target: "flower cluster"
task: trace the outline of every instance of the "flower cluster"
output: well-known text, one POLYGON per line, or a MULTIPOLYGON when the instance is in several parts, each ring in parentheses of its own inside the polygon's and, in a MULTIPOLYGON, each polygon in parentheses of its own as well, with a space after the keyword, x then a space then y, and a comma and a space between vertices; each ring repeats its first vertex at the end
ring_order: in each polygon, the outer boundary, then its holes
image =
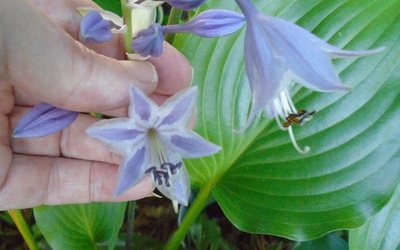
MULTIPOLYGON (((232 11, 220 9, 214 9, 203 12, 185 24, 173 25, 167 25, 163 26, 157 23, 151 25, 146 29, 142 30, 135 35, 131 44, 132 49, 144 57, 149 56, 157 57, 161 55, 163 51, 164 34, 168 34, 182 32, 192 33, 198 36, 210 38, 222 36, 230 34, 240 29, 245 24, 245 19, 242 14, 232 11)), ((80 35, 82 41, 89 42, 105 42, 112 38, 111 31, 112 27, 119 27, 122 33, 122 19, 116 21, 114 15, 110 13, 111 20, 104 10, 102 16, 99 12, 93 11, 89 11, 84 17, 81 22, 80 35)), ((185 7, 194 6, 200 1, 189 1, 186 6, 183 1, 170 1, 179 6, 184 5, 185 7)))
MULTIPOLYGON (((230 34, 238 30, 246 24, 246 29, 244 49, 245 67, 251 90, 251 102, 246 127, 250 126, 255 117, 265 112, 269 118, 276 119, 278 126, 283 130, 287 130, 295 149, 300 153, 304 154, 310 151, 309 147, 300 148, 295 139, 291 125, 303 125, 313 117, 316 111, 297 110, 291 99, 290 88, 296 82, 310 89, 323 92, 346 91, 351 89, 342 83, 331 61, 334 57, 354 57, 371 55, 381 51, 385 48, 360 51, 342 50, 327 43, 302 27, 282 19, 262 14, 249 0, 235 0, 243 14, 221 9, 204 11, 186 23, 164 26, 154 22, 154 15, 146 12, 151 23, 144 25, 142 29, 132 34, 130 47, 137 53, 144 57, 161 55, 163 51, 164 34, 187 32, 204 37, 216 37, 230 34)), ((198 91, 196 87, 189 88, 177 94, 159 107, 137 88, 132 86, 130 90, 131 102, 128 118, 109 119, 98 122, 88 129, 88 135, 107 144, 124 157, 119 169, 118 184, 115 194, 119 195, 134 186, 146 176, 151 176, 155 187, 175 204, 187 205, 190 193, 190 182, 182 158, 191 158, 202 157, 217 153, 221 148, 205 140, 186 127, 194 108, 198 91)), ((39 104, 21 119, 14 132, 15 137, 33 137, 44 136, 61 130, 70 125, 76 118, 78 113, 57 108, 47 104, 39 104)), ((93 11, 89 8, 79 8, 79 12, 84 15, 80 28, 80 39, 85 42, 102 42, 110 40, 115 32, 126 33, 130 23, 124 23, 123 19, 112 13, 105 11, 93 11)), ((134 9, 153 9, 164 2, 157 0, 126 0, 126 5, 134 9)), ((205 0, 166 0, 170 5, 187 10, 199 7, 205 0)))

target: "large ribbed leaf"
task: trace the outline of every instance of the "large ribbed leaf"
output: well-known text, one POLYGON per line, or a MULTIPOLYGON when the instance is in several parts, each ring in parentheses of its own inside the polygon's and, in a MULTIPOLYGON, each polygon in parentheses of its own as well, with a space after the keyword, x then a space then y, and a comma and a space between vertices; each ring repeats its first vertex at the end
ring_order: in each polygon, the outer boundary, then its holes
POLYGON ((376 215, 361 227, 350 231, 349 243, 351 250, 389 250, 400 249, 400 232, 399 228, 400 220, 400 187, 398 187, 395 194, 387 205, 376 215))
MULTIPOLYGON (((249 87, 243 67, 243 45, 244 31, 230 36, 216 39, 205 39, 187 35, 178 35, 175 44, 191 61, 195 69, 194 83, 200 87, 201 93, 199 97, 197 131, 212 141, 223 146, 223 151, 215 156, 203 159, 186 161, 192 180, 198 186, 213 185, 212 193, 231 222, 244 231, 278 235, 299 240, 315 238, 332 230, 359 226, 382 208, 389 199, 400 179, 400 95, 400 0, 334 0, 328 1, 306 0, 253 0, 266 13, 294 21, 336 46, 355 50, 386 46, 386 50, 377 55, 356 59, 339 59, 334 62, 342 80, 354 89, 347 93, 320 93, 298 88, 293 98, 297 107, 317 111, 315 118, 305 126, 294 130, 300 145, 309 145, 313 150, 306 155, 301 155, 294 150, 287 133, 280 131, 274 122, 263 117, 243 133, 236 131, 245 123, 249 102, 249 87)), ((232 8, 236 6, 233 0, 207 1, 206 8, 232 8)))
POLYGON ((121 226, 123 221, 126 203, 91 203, 93 204, 77 205, 51 206, 43 206, 34 209, 34 213, 37 224, 45 238, 51 247, 56 250, 85 249, 113 249, 121 226))

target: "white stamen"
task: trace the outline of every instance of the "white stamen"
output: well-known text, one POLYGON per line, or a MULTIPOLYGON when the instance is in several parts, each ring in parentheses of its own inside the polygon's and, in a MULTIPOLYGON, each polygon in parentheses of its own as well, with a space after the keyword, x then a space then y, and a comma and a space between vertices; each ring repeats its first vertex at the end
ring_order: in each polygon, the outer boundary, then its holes
POLYGON ((285 116, 286 117, 291 113, 293 113, 291 109, 287 99, 284 91, 283 91, 280 96, 281 103, 283 107, 285 116))
POLYGON ((163 197, 153 192, 151 194, 146 197, 150 197, 161 198, 163 198, 163 197))
POLYGON ((294 147, 298 152, 302 154, 306 154, 311 150, 309 146, 305 146, 304 149, 301 149, 297 143, 291 126, 290 125, 288 129, 290 137, 290 138, 294 147))
POLYGON ((177 214, 178 213, 179 205, 177 200, 172 200, 172 204, 174 209, 174 212, 177 214))
POLYGON ((276 98, 274 101, 274 105, 276 113, 275 115, 279 115, 281 118, 282 119, 284 120, 286 116, 284 113, 283 109, 279 101, 279 98, 276 98))
POLYGON ((288 91, 285 89, 284 92, 286 96, 287 102, 288 100, 289 105, 291 108, 292 113, 298 113, 298 112, 293 103, 290 96, 288 91))
POLYGON ((278 125, 281 130, 286 131, 289 129, 287 128, 282 126, 284 125, 281 124, 281 120, 280 120, 278 115, 275 115, 275 119, 278 125))
POLYGON ((172 176, 171 170, 168 166, 167 171, 169 176, 172 176))
MULTIPOLYGON (((288 127, 284 127, 282 124, 281 119, 285 122, 286 121, 289 114, 298 114, 298 112, 293 103, 287 90, 288 89, 284 89, 279 95, 277 98, 275 98, 272 104, 275 112, 275 119, 280 129, 284 131, 288 131, 292 143, 294 147, 299 153, 304 154, 306 154, 312 149, 308 146, 304 147, 304 149, 301 149, 297 143, 294 135, 292 127, 290 123, 288 127)), ((308 121, 306 120, 313 118, 311 117, 307 118, 303 121, 308 121)))
POLYGON ((151 177, 154 184, 155 182, 156 184, 155 173, 151 173, 151 177))
POLYGON ((159 169, 163 163, 168 162, 168 158, 162 145, 158 137, 157 133, 154 129, 150 129, 148 132, 149 137, 151 145, 151 151, 150 162, 151 166, 155 166, 159 171, 159 169))

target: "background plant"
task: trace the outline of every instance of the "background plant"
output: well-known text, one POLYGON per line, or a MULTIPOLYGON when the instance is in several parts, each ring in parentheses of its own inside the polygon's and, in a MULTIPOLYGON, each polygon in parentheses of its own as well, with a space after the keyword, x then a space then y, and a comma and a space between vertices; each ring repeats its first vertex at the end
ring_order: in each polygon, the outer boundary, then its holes
MULTIPOLYGON (((288 0, 284 1, 260 0, 253 2, 266 13, 295 22, 332 44, 349 49, 355 49, 386 46, 386 50, 376 56, 357 59, 342 59, 335 61, 335 65, 345 83, 353 87, 352 92, 328 94, 312 92, 301 88, 295 90, 293 99, 298 107, 317 111, 315 118, 305 126, 295 131, 299 142, 312 148, 311 152, 306 155, 300 155, 294 150, 286 133, 280 131, 274 122, 267 119, 260 119, 242 134, 234 131, 245 123, 249 102, 249 89, 243 66, 243 30, 227 37, 207 39, 185 34, 176 35, 173 45, 188 57, 195 70, 194 84, 199 85, 198 112, 196 131, 205 137, 223 147, 223 152, 213 157, 185 161, 195 188, 199 190, 183 217, 182 222, 169 242, 169 248, 176 248, 199 216, 210 200, 215 199, 225 215, 236 227, 247 232, 276 235, 295 240, 311 240, 332 231, 359 227, 383 208, 390 199, 400 180, 400 131, 398 127, 400 116, 399 106, 400 76, 400 0, 381 0, 369 1, 351 0, 317 1, 288 0)), ((44 236, 51 246, 58 249, 69 246, 81 247, 78 242, 85 242, 85 249, 107 246, 111 248, 116 244, 121 221, 124 213, 125 204, 93 204, 74 206, 47 207, 35 209, 36 221, 44 236), (76 230, 81 227, 86 230, 76 230)), ((366 230, 372 230, 384 221, 391 220, 398 211, 391 205, 366 225, 350 234, 350 248, 357 249, 361 241, 367 241, 366 230)), ((238 9, 232 0, 206 1, 197 13, 212 8, 238 9)), ((103 7, 118 11, 118 2, 99 1, 103 7)), ((370 249, 385 249, 384 245, 369 245, 370 249)), ((387 231, 396 232, 396 227, 385 227, 387 231)))

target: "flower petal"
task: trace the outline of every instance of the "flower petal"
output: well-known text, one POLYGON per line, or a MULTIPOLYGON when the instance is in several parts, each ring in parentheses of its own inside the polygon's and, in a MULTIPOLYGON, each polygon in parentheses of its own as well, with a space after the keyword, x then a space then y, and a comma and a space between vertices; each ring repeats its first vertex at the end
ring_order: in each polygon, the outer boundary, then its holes
POLYGON ((130 95, 131 100, 129 108, 129 116, 132 118, 136 118, 146 122, 148 122, 151 120, 152 116, 157 110, 158 109, 157 105, 138 88, 133 85, 132 85, 130 90, 131 96, 130 95))
POLYGON ((144 171, 147 166, 148 160, 146 159, 148 154, 146 146, 138 147, 136 151, 132 151, 132 154, 128 154, 124 159, 119 168, 117 188, 115 192, 115 196, 118 196, 139 183, 143 178, 145 176, 144 171))
POLYGON ((32 108, 28 113, 24 115, 18 123, 14 131, 13 136, 18 138, 22 138, 39 137, 46 136, 60 131, 67 127, 75 121, 79 113, 58 108, 46 103, 40 103, 32 108))
POLYGON ((118 118, 112 119, 102 120, 94 124, 86 130, 89 136, 106 143, 110 147, 120 152, 126 152, 130 151, 133 146, 144 140, 145 136, 145 132, 144 128, 137 126, 135 122, 128 118, 118 118))
POLYGON ((274 55, 291 71, 299 78, 300 83, 309 88, 319 91, 327 91, 348 90, 349 88, 342 84, 336 72, 328 55, 319 44, 320 39, 301 27, 287 21, 274 17, 261 16, 259 17, 268 36, 269 42, 274 49, 274 55))
POLYGON ((89 12, 94 11, 98 12, 104 20, 110 21, 112 23, 113 27, 113 29, 117 30, 121 30, 125 26, 123 22, 123 19, 116 14, 112 12, 101 9, 88 7, 79 7, 75 10, 82 16, 86 16, 89 12))
POLYGON ((232 11, 220 9, 211 9, 203 12, 185 24, 163 26, 164 33, 168 33, 187 32, 195 34, 199 36, 206 37, 214 37, 227 35, 237 31, 239 29, 245 24, 245 19, 243 15, 239 13, 232 11))
POLYGON ((257 114, 272 100, 282 91, 282 88, 287 87, 280 84, 284 76, 284 71, 281 64, 274 56, 270 46, 266 41, 266 34, 261 23, 259 23, 257 19, 248 19, 248 26, 246 30, 244 50, 245 64, 246 71, 249 81, 252 94, 252 100, 251 107, 246 127, 248 127, 257 114))
POLYGON ((169 133, 160 133, 160 138, 163 143, 165 148, 171 148, 171 150, 178 153, 184 158, 197 158, 206 156, 214 154, 220 151, 221 147, 210 142, 204 139, 193 131, 183 130, 181 131, 176 131, 169 133))
POLYGON ((185 127, 187 123, 193 114, 194 106, 195 106, 198 92, 198 87, 192 87, 181 91, 170 98, 164 103, 160 109, 160 115, 163 115, 159 126, 165 127, 167 126, 174 125, 174 127, 181 125, 185 127))
POLYGON ((381 52, 385 50, 385 47, 380 47, 375 49, 367 50, 361 50, 357 51, 349 50, 343 50, 329 44, 325 43, 323 46, 325 51, 333 58, 339 58, 356 57, 373 55, 381 52))

